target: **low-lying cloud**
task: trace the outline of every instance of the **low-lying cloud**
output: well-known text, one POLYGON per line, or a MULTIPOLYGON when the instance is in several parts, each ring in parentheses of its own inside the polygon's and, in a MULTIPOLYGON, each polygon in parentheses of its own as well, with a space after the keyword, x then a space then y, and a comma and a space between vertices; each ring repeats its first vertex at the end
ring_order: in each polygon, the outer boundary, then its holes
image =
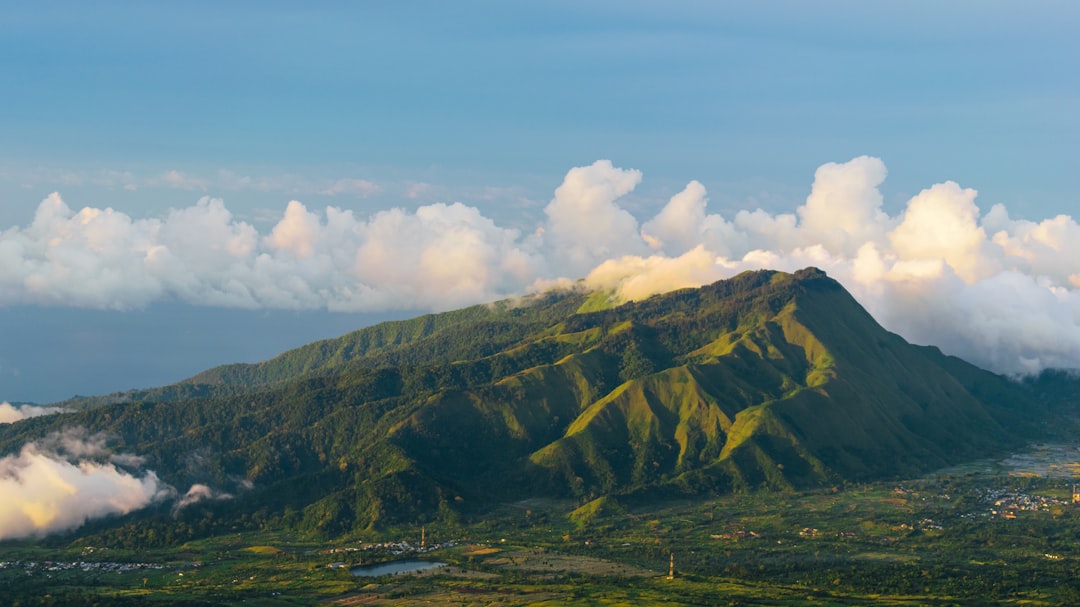
POLYGON ((122 515, 176 495, 171 487, 161 482, 153 471, 141 471, 142 459, 128 454, 112 454, 101 435, 87 435, 83 430, 68 430, 25 445, 18 453, 0 458, 0 522, 0 540, 44 535, 76 528, 88 520, 111 515, 122 515))
MULTIPOLYGON (((866 156, 819 167, 805 203, 787 214, 744 209, 729 217, 709 212, 707 187, 695 181, 670 199, 653 218, 638 219, 619 203, 641 182, 643 174, 602 161, 570 170, 545 209, 545 219, 529 233, 501 226, 474 207, 456 203, 384 210, 367 217, 333 206, 316 212, 297 200, 289 202, 277 224, 264 233, 234 217, 221 200, 208 198, 160 218, 136 219, 110 208, 71 209, 57 193, 42 201, 31 224, 0 231, 0 305, 36 304, 128 309, 167 299, 214 306, 361 311, 392 309, 441 310, 513 295, 587 275, 586 283, 634 299, 675 288, 696 286, 752 268, 792 270, 814 264, 842 282, 886 328, 1001 372, 1026 373, 1049 367, 1080 368, 1080 225, 1067 214, 1039 221, 1015 220, 1001 204, 979 209, 976 192, 952 182, 933 184, 909 200, 902 212, 892 217, 883 210, 880 189, 888 173, 882 160, 866 156)), ((367 184, 341 182, 341 188, 367 188, 367 184)))
POLYGON ((178 499, 173 508, 174 515, 184 508, 191 505, 207 500, 219 500, 232 499, 234 495, 216 490, 205 484, 197 483, 192 485, 186 493, 178 499))
POLYGON ((0 402, 0 424, 7 424, 16 422, 24 419, 63 412, 66 410, 60 407, 44 406, 39 406, 26 404, 20 405, 13 405, 6 401, 0 402))

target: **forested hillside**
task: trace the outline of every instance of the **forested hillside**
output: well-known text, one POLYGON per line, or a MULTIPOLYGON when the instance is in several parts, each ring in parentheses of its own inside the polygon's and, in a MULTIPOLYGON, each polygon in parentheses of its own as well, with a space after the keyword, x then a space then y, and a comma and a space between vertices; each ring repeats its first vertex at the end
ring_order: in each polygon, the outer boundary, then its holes
POLYGON ((138 455, 167 482, 181 488, 197 483, 237 496, 216 506, 221 520, 270 521, 333 534, 396 522, 458 516, 497 502, 539 496, 636 499, 759 489, 784 489, 916 473, 994 452, 1031 436, 1041 410, 1030 389, 927 348, 913 346, 881 328, 840 285, 814 268, 795 273, 751 272, 698 289, 683 290, 617 306, 583 292, 562 291, 366 328, 336 339, 313 343, 259 364, 219 366, 173 386, 82 402, 83 411, 33 419, 0 428, 0 449, 7 453, 51 432, 74 427, 107 434, 115 450, 138 455))

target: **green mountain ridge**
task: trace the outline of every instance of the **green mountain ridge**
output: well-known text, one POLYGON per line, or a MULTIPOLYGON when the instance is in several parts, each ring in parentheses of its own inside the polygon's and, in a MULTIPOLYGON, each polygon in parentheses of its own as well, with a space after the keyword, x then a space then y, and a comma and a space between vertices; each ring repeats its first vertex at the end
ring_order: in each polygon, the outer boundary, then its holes
POLYGON ((627 499, 765 489, 783 490, 919 473, 999 451, 1032 437, 1047 410, 1031 389, 885 331, 838 283, 811 267, 794 274, 770 271, 750 272, 697 289, 687 289, 621 305, 582 291, 561 291, 375 326, 293 350, 260 364, 219 366, 172 386, 83 401, 84 411, 27 420, 0 429, 0 448, 4 453, 61 428, 76 426, 111 435, 115 450, 139 454, 164 480, 180 488, 197 482, 229 490, 249 481, 254 488, 216 506, 227 521, 253 513, 331 535, 392 523, 460 516, 492 503, 538 496, 627 499))

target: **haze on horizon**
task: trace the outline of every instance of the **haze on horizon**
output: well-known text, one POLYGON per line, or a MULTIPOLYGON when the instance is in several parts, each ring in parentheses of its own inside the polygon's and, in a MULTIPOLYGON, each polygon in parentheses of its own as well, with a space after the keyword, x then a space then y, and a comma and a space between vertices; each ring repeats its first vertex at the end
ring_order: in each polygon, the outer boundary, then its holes
POLYGON ((0 27, 0 64, 11 86, 0 131, 0 399, 43 401, 172 382, 216 363, 261 360, 294 346, 375 322, 511 296, 578 278, 635 297, 730 276, 744 269, 821 267, 843 283, 886 328, 1000 372, 1027 373, 1046 367, 1080 367, 1080 231, 1076 219, 1080 50, 1074 34, 1080 11, 1067 3, 861 3, 834 1, 812 6, 794 2, 765 7, 721 4, 549 3, 537 8, 480 2, 472 12, 429 2, 402 6, 325 5, 317 9, 201 3, 17 5, 0 27))

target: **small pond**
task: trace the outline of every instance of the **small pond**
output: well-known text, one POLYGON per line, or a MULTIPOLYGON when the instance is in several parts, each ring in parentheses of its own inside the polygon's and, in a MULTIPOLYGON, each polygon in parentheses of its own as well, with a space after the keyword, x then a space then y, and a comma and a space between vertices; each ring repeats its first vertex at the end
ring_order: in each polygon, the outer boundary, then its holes
POLYGON ((350 571, 354 576, 371 577, 394 574, 411 573, 446 566, 447 563, 439 561, 413 560, 398 560, 382 563, 353 567, 350 571))

